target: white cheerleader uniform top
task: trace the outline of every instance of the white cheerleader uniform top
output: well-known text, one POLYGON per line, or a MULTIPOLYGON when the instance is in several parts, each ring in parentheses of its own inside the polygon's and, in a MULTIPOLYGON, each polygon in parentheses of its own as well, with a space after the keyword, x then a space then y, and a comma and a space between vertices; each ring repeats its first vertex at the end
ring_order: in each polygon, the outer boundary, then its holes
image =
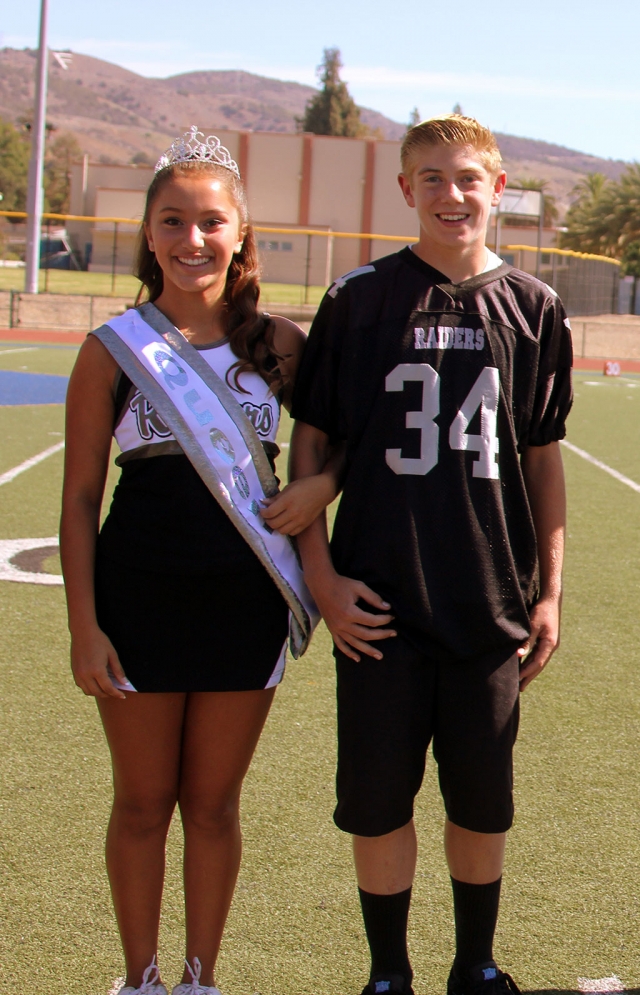
MULTIPOLYGON (((235 385, 235 370, 228 376, 229 371, 238 361, 230 346, 227 338, 208 345, 194 346, 212 369, 229 385, 252 423, 256 432, 270 455, 276 452, 275 442, 280 416, 280 404, 263 378, 257 372, 244 372, 238 376, 239 391, 235 385)), ((116 460, 119 466, 131 459, 182 452, 173 435, 145 397, 133 386, 117 421, 113 434, 123 454, 116 460)))
MULTIPOLYGON (((191 574, 217 569, 227 570, 232 563, 237 570, 255 564, 255 555, 198 475, 175 438, 153 407, 121 372, 115 384, 116 413, 114 435, 122 453, 115 459, 122 472, 114 492, 110 510, 99 535, 99 552, 108 558, 125 564, 134 563, 151 571, 170 570, 191 574)), ((253 424, 273 467, 279 451, 275 441, 280 415, 279 401, 262 377, 254 372, 243 372, 237 380, 246 393, 235 388, 234 371, 227 377, 227 373, 238 361, 226 338, 208 346, 196 346, 202 357, 229 386, 253 424)))

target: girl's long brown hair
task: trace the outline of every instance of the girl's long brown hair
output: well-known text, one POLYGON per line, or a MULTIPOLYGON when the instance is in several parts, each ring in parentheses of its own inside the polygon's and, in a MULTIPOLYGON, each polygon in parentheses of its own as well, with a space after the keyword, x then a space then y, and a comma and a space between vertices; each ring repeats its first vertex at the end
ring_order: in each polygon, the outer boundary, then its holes
POLYGON ((135 304, 147 300, 154 303, 163 291, 163 273, 154 253, 149 248, 144 226, 148 223, 154 201, 162 187, 173 178, 184 175, 212 174, 221 180, 234 201, 245 236, 241 251, 234 255, 228 270, 224 294, 226 309, 226 328, 231 348, 238 360, 227 374, 227 378, 233 373, 233 385, 237 390, 247 393, 237 380, 242 372, 257 372, 275 393, 283 387, 283 379, 276 361, 279 357, 274 348, 273 341, 275 328, 273 321, 258 312, 260 270, 254 231, 250 222, 245 192, 241 180, 227 168, 208 162, 190 161, 166 167, 157 173, 148 189, 143 220, 139 233, 134 266, 134 275, 143 283, 135 304))

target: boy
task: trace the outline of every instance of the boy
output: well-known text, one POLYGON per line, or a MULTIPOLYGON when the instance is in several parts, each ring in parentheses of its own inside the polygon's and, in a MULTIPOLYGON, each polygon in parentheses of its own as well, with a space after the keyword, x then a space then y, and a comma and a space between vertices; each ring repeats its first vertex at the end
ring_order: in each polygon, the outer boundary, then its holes
POLYGON ((334 639, 338 681, 337 826, 351 833, 364 922, 372 958, 371 975, 362 995, 413 993, 405 933, 416 860, 413 801, 422 781, 427 746, 432 740, 446 812, 445 850, 452 881, 456 946, 447 995, 501 995, 518 987, 493 961, 492 943, 497 919, 505 839, 512 822, 512 750, 518 726, 518 694, 540 673, 558 644, 565 507, 560 441, 571 402, 569 323, 553 290, 507 265, 484 247, 490 208, 499 202, 506 180, 494 136, 473 119, 454 115, 414 126, 403 140, 399 184, 420 222, 419 243, 344 276, 327 292, 311 331, 294 398, 293 476, 301 477, 320 472, 331 444, 345 440, 346 477, 330 550, 323 517, 298 537, 307 581, 334 639))

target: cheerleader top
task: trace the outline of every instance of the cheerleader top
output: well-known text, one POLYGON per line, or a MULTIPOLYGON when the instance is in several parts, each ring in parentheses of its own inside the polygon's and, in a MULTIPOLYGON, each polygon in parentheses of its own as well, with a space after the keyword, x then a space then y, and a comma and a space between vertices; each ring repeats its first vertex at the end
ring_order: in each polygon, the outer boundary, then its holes
MULTIPOLYGON (((135 562, 139 568, 166 573, 190 574, 229 569, 243 570, 258 563, 256 557, 194 469, 170 430, 150 403, 120 370, 115 383, 116 413, 114 436, 120 450, 115 462, 121 469, 121 475, 114 491, 110 509, 99 536, 98 554, 121 563, 135 562)), ((226 338, 206 346, 194 346, 209 365, 231 388, 253 425, 273 466, 279 450, 275 442, 280 416, 280 401, 257 372, 242 372, 236 379, 234 366, 238 361, 226 338)))

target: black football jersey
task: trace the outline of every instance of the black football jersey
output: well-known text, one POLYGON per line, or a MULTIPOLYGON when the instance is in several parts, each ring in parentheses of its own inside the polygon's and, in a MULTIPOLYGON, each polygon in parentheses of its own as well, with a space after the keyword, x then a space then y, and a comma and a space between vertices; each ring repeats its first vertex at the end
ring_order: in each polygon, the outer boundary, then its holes
POLYGON ((347 444, 347 474, 332 536, 332 556, 338 572, 364 581, 391 604, 396 623, 407 638, 444 658, 465 659, 526 638, 529 630, 528 610, 537 596, 537 555, 535 531, 520 465, 520 454, 527 445, 541 446, 563 438, 572 400, 570 325, 556 293, 534 278, 505 264, 456 285, 406 249, 342 277, 328 290, 314 321, 296 382, 292 415, 347 444))

